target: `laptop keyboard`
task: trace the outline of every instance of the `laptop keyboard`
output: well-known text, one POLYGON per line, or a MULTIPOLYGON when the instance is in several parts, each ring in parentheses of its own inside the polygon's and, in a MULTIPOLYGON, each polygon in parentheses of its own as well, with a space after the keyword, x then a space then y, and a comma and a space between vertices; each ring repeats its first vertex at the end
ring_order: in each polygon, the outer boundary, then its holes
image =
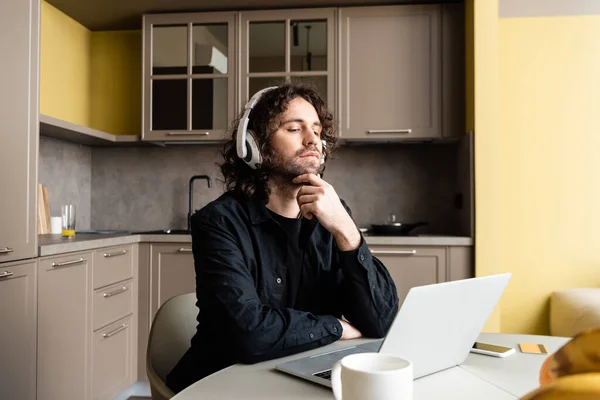
POLYGON ((319 377, 327 380, 331 380, 331 369, 329 370, 323 371, 318 373, 314 373, 313 376, 319 377))

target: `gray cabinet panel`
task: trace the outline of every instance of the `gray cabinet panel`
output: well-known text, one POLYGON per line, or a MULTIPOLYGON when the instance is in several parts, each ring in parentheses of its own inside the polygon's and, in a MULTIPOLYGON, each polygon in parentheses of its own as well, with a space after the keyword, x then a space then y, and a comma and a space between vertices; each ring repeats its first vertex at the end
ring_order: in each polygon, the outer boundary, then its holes
POLYGON ((35 257, 37 253, 36 206, 38 130, 38 70, 39 48, 39 0, 1 0, 0 5, 0 50, 3 61, 0 65, 0 152, 0 263, 20 259, 35 257))
POLYGON ((90 357, 91 349, 90 335, 92 331, 92 302, 91 273, 92 253, 71 253, 71 254, 39 259, 38 323, 38 400, 81 400, 90 399, 91 393, 90 357))
POLYGON ((440 31, 441 9, 439 5, 412 5, 408 6, 391 6, 344 8, 339 11, 340 39, 340 56, 338 62, 340 69, 340 134, 343 139, 383 140, 435 138, 441 137, 441 39, 440 31))
POLYGON ((13 399, 34 400, 36 396, 36 319, 37 315, 36 260, 32 261, 3 264, 0 268, 0 343, 2 347, 2 360, 0 364, 0 399, 13 399))
POLYGON ((416 247, 394 246, 370 246, 371 253, 384 263, 396 285, 399 299, 402 303, 411 287, 438 283, 446 281, 446 247, 416 247))
POLYGON ((188 293, 195 292, 196 288, 195 272, 191 244, 187 243, 183 244, 152 244, 151 255, 150 279, 151 283, 150 304, 150 324, 159 307, 167 300, 177 295, 188 293))

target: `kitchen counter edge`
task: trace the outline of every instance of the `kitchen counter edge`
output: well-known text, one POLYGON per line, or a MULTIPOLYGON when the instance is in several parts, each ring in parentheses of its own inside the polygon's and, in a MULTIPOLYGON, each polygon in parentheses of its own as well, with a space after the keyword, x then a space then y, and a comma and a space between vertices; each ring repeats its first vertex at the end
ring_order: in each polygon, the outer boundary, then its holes
MULTIPOLYGON (((124 234, 110 235, 88 234, 80 234, 70 239, 64 239, 59 235, 38 235, 38 241, 39 251, 37 256, 42 257, 74 252, 90 250, 107 247, 139 243, 191 243, 191 235, 157 234, 124 234)), ((448 236, 421 236, 399 237, 365 236, 365 239, 368 245, 387 246, 472 246, 474 240, 468 237, 448 236)))

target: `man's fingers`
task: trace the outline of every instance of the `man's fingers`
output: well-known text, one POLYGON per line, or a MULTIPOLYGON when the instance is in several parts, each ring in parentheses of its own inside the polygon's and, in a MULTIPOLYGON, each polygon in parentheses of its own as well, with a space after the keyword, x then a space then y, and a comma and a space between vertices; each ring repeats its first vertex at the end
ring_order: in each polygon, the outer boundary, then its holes
POLYGON ((304 195, 300 195, 297 199, 298 203, 300 206, 307 203, 311 203, 317 201, 319 198, 319 196, 315 194, 305 194, 304 195))
POLYGON ((309 183, 314 186, 319 186, 325 183, 318 175, 314 174, 302 174, 293 179, 292 183, 298 184, 305 183, 309 183))
POLYGON ((313 215, 313 203, 305 203, 300 205, 300 210, 303 216, 308 219, 312 219, 313 215))

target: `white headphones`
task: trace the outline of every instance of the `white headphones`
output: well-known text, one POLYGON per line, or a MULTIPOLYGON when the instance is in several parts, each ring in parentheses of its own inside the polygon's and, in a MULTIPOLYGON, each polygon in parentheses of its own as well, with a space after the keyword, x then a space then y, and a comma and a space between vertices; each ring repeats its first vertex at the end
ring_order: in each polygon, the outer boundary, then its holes
MULTIPOLYGON (((267 87, 254 94, 245 106, 244 113, 239 122, 237 130, 236 149, 238 157, 253 169, 257 169, 258 164, 262 163, 262 158, 257 140, 256 139, 254 131, 248 130, 249 118, 250 113, 261 97, 264 92, 277 88, 278 87, 267 87)), ((322 139, 322 147, 320 164, 325 163, 325 155, 326 141, 322 139)))

